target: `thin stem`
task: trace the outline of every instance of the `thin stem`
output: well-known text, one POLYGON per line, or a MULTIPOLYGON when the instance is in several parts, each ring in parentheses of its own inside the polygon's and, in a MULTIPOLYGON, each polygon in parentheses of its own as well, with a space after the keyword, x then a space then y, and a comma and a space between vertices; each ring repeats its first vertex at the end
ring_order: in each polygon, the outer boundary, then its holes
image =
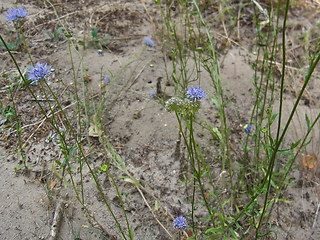
MULTIPOLYGON (((71 41, 69 37, 68 39, 68 47, 71 64, 71 65, 73 76, 74 87, 75 91, 76 101, 78 120, 78 128, 80 139, 82 135, 81 120, 81 113, 80 100, 78 94, 78 88, 75 70, 74 63, 72 55, 71 46, 71 41)), ((84 202, 84 196, 83 177, 83 172, 82 174, 83 167, 83 163, 80 159, 79 162, 79 166, 80 178, 81 196, 82 201, 84 202)), ((90 141, 88 141, 89 143, 90 145, 90 141)))
POLYGON ((19 29, 22 36, 24 46, 29 58, 32 65, 34 68, 34 63, 31 56, 29 51, 28 48, 26 41, 26 39, 22 28, 22 24, 21 21, 18 21, 19 29))
POLYGON ((26 158, 25 153, 24 155, 23 148, 24 148, 22 143, 21 130, 22 132, 21 124, 21 120, 18 115, 17 113, 17 109, 14 98, 13 91, 13 85, 10 85, 9 88, 10 96, 13 107, 14 113, 14 119, 16 122, 16 129, 18 137, 18 146, 20 154, 21 155, 23 164, 26 169, 27 169, 26 158))
POLYGON ((205 195, 205 190, 204 190, 201 178, 201 166, 200 157, 197 150, 196 142, 194 138, 193 121, 191 117, 190 122, 190 136, 196 161, 197 161, 197 166, 198 168, 196 172, 195 170, 196 177, 199 184, 200 189, 202 197, 204 201, 209 214, 212 216, 212 211, 210 208, 205 195))
POLYGON ((120 201, 121 207, 125 216, 125 218, 129 234, 130 239, 132 239, 133 240, 132 236, 129 222, 127 216, 125 208, 123 203, 121 194, 120 193, 117 185, 114 179, 110 173, 108 169, 107 172, 108 175, 111 179, 115 188, 120 201))
MULTIPOLYGON (((191 146, 188 143, 188 141, 183 131, 181 120, 177 112, 175 112, 177 120, 178 120, 179 125, 179 129, 182 135, 187 148, 188 153, 189 157, 190 158, 191 158, 192 152, 191 146)), ((192 223, 193 232, 196 233, 196 231, 194 219, 194 211, 195 205, 194 207, 195 197, 195 179, 194 177, 193 186, 193 191, 191 203, 192 205, 191 213, 192 223)), ((194 170, 194 166, 193 164, 193 168, 194 170)))
MULTIPOLYGON (((210 75, 213 84, 216 91, 216 98, 217 96, 219 115, 221 124, 222 140, 221 148, 222 152, 222 164, 224 169, 227 164, 230 180, 230 186, 233 190, 233 182, 232 178, 233 176, 233 172, 231 167, 231 163, 229 137, 229 131, 226 119, 225 106, 224 94, 222 86, 222 83, 219 71, 219 67, 217 59, 214 45, 213 40, 210 33, 206 23, 202 16, 201 12, 198 5, 197 1, 193 0, 192 2, 196 8, 199 19, 201 23, 205 30, 209 44, 208 45, 210 53, 209 56, 210 61, 209 66, 206 62, 209 60, 203 60, 204 67, 210 75)), ((233 191, 231 191, 231 206, 233 201, 233 191)), ((224 186, 225 182, 224 176, 222 180, 224 186)))
MULTIPOLYGON (((277 141, 276 140, 276 145, 273 151, 273 152, 265 180, 267 180, 268 178, 267 191, 265 197, 264 203, 264 207, 261 215, 258 227, 256 233, 256 239, 258 236, 258 234, 262 224, 263 217, 265 213, 267 204, 267 201, 270 190, 272 176, 274 164, 277 153, 283 140, 289 126, 290 125, 297 108, 304 92, 311 78, 312 74, 320 59, 320 55, 318 52, 315 58, 314 58, 305 78, 304 84, 298 96, 287 122, 281 135, 277 141)), ((286 10, 288 10, 289 0, 287 0, 286 10)))

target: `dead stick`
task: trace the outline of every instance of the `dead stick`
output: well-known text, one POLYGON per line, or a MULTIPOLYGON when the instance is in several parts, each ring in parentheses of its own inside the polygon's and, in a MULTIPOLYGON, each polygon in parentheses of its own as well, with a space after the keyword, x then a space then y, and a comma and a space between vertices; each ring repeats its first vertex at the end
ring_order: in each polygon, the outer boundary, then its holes
POLYGON ((165 231, 170 237, 172 240, 174 239, 172 235, 170 233, 157 218, 149 204, 145 198, 141 190, 137 185, 136 187, 143 199, 145 203, 151 212, 154 218, 157 222, 165 231))
POLYGON ((318 214, 319 213, 320 203, 319 203, 317 207, 317 208, 314 219, 312 228, 315 228, 318 214))
POLYGON ((64 207, 65 204, 63 200, 60 200, 57 205, 55 211, 53 221, 51 227, 50 234, 48 238, 48 240, 56 240, 58 235, 61 222, 62 216, 62 211, 64 207))

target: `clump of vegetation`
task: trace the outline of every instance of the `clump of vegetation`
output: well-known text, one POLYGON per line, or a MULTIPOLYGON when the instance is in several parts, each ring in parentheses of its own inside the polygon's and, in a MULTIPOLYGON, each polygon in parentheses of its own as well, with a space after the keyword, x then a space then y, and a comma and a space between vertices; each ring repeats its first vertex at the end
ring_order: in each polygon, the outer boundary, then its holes
MULTIPOLYGON (((80 73, 76 71, 73 59, 73 53, 80 55, 78 45, 90 48, 98 49, 98 58, 103 56, 103 49, 110 39, 108 35, 100 37, 97 28, 92 28, 90 41, 78 40, 63 25, 53 32, 46 32, 54 40, 66 39, 70 58, 73 81, 72 98, 76 101, 71 115, 63 105, 61 96, 50 84, 51 76, 55 74, 53 62, 34 62, 29 50, 21 23, 29 16, 25 9, 12 9, 7 12, 7 21, 13 24, 20 35, 15 43, 8 43, 0 34, 1 44, 10 56, 19 74, 20 83, 11 85, 8 89, 13 105, 0 107, 3 118, 0 127, 9 122, 11 129, 15 127, 18 137, 18 151, 24 162, 15 169, 18 172, 29 167, 25 155, 26 148, 22 140, 23 133, 16 94, 22 88, 29 93, 42 115, 57 135, 61 158, 53 163, 53 173, 64 186, 69 187, 69 182, 79 203, 90 222, 94 222, 106 237, 116 239, 115 233, 110 233, 109 228, 99 225, 87 206, 85 176, 85 169, 89 172, 99 195, 114 222, 119 237, 126 239, 135 239, 134 222, 130 222, 126 202, 127 196, 119 188, 119 182, 124 181, 133 185, 141 195, 143 201, 150 210, 154 218, 170 239, 262 239, 272 235, 273 230, 269 223, 275 205, 280 202, 288 202, 281 194, 290 184, 290 174, 301 153, 310 142, 310 136, 320 117, 320 112, 312 122, 306 114, 305 119, 307 130, 299 139, 291 142, 286 136, 320 59, 319 48, 320 41, 316 45, 316 51, 308 52, 309 65, 301 86, 287 120, 283 122, 287 59, 287 51, 286 30, 288 17, 289 1, 284 5, 270 6, 269 10, 254 0, 251 7, 254 11, 254 32, 257 42, 255 51, 256 57, 253 66, 255 72, 252 81, 254 102, 251 113, 246 113, 246 121, 240 134, 243 139, 236 148, 230 140, 233 134, 228 116, 230 99, 225 90, 224 81, 221 76, 218 55, 231 45, 231 34, 228 29, 237 25, 236 16, 241 17, 241 12, 248 5, 241 2, 236 8, 232 0, 224 3, 209 1, 159 1, 154 1, 161 14, 163 25, 156 31, 157 37, 162 38, 164 59, 169 59, 166 71, 168 84, 174 86, 174 96, 164 95, 159 84, 158 89, 151 92, 148 101, 155 101, 176 117, 180 137, 185 148, 183 161, 179 171, 183 176, 179 178, 190 194, 185 197, 190 204, 190 211, 173 217, 170 225, 162 223, 156 216, 161 199, 154 197, 155 207, 151 207, 147 201, 143 192, 149 192, 141 180, 134 176, 128 169, 126 163, 104 131, 103 120, 108 113, 106 103, 113 106, 121 94, 125 93, 138 77, 134 77, 126 86, 121 86, 114 99, 109 98, 111 85, 117 85, 115 80, 123 71, 115 74, 101 70, 99 101, 90 105, 88 95, 88 85, 92 79, 82 66, 80 73), (204 16, 210 11, 217 11, 226 39, 224 46, 218 49, 216 39, 210 28, 210 20, 204 16), (103 147, 108 158, 100 167, 88 159, 88 153, 93 137, 103 147), (29 65, 25 74, 13 53, 22 43, 29 58, 29 65), (112 186, 115 192, 122 219, 116 214, 103 188, 103 183, 112 186), (198 137, 199 132, 215 138, 216 157, 208 156, 209 143, 203 144, 198 137), (201 117, 201 112, 207 109, 209 104, 218 120, 215 124, 205 122, 201 117), (280 61, 281 75, 278 79, 274 66, 280 61), (199 208, 205 211, 200 218, 196 213, 199 208), (219 170, 215 169, 215 162, 219 162, 219 170), (279 108, 274 107, 275 102, 279 102, 279 108), (231 149, 241 149, 233 154, 231 149), (120 176, 111 171, 112 166, 120 176), (206 105, 202 104, 204 99, 208 100, 206 105), (176 232, 172 233, 170 229, 175 228, 176 232), (102 184, 101 175, 105 179, 102 184), (43 98, 39 99, 39 92, 43 98)), ((314 177, 317 170, 319 156, 309 152, 301 161, 302 171, 312 171, 314 177)), ((143 51, 157 51, 158 43, 150 37, 145 37, 141 43, 145 45, 143 51)))

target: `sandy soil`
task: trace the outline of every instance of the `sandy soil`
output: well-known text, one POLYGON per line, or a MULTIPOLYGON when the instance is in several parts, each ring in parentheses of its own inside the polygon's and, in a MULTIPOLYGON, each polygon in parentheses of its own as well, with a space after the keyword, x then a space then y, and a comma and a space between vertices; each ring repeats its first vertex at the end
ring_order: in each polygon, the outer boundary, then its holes
MULTIPOLYGON (((189 193, 179 179, 184 150, 180 145, 178 125, 174 115, 166 111, 157 99, 150 99, 149 94, 161 86, 161 91, 167 96, 174 95, 174 88, 166 76, 171 71, 166 54, 169 50, 159 34, 160 14, 153 1, 125 0, 106 1, 100 0, 74 1, 52 0, 62 20, 71 31, 76 42, 89 41, 91 28, 99 28, 99 36, 109 36, 103 48, 103 55, 98 55, 96 47, 91 44, 84 50, 79 44, 82 57, 72 50, 77 77, 81 76, 83 67, 88 85, 88 103, 90 116, 98 109, 101 94, 107 93, 105 109, 102 116, 103 130, 124 160, 129 172, 141 181, 146 189, 144 196, 152 208, 158 203, 160 208, 154 213, 164 226, 177 238, 177 232, 172 225, 172 220, 179 214, 190 213, 190 205, 187 199, 189 193), (143 44, 143 36, 151 36, 156 42, 156 46, 151 48, 143 44), (102 87, 104 75, 109 75, 111 82, 102 87)), ((28 171, 14 171, 21 162, 21 157, 17 152, 17 133, 1 115, 0 176, 2 183, 0 187, 0 239, 48 239, 57 203, 64 202, 59 239, 108 239, 104 230, 121 240, 114 223, 101 198, 87 169, 84 176, 87 207, 95 217, 96 222, 89 221, 76 199, 69 180, 60 183, 54 170, 55 161, 62 158, 53 130, 43 117, 37 106, 25 89, 15 91, 16 110, 22 121, 22 139, 29 144, 24 151, 31 166, 28 171)), ((23 26, 35 62, 47 62, 56 69, 50 79, 50 85, 60 97, 69 117, 74 118, 76 109, 72 81, 73 76, 66 40, 52 40, 46 33, 60 27, 53 10, 46 1, 19 1, 18 5, 9 0, 3 0, 0 4, 0 28, 8 42, 13 39, 16 33, 9 32, 4 13, 10 7, 24 7, 30 12, 23 26)), ((252 80, 254 72, 251 66, 254 59, 255 37, 252 21, 246 16, 241 19, 240 40, 234 40, 229 47, 225 45, 224 31, 220 23, 211 22, 219 48, 221 74, 226 93, 230 100, 227 113, 235 146, 233 156, 237 156, 241 151, 239 143, 245 138, 242 126, 248 122, 254 99, 252 80)), ((320 239, 320 218, 316 214, 320 201, 319 180, 317 176, 311 180, 305 179, 298 166, 293 175, 292 184, 283 195, 290 203, 278 203, 269 223, 277 234, 277 239, 320 239)), ((133 185, 116 177, 130 221, 134 227, 136 239, 171 239, 154 218, 142 196, 133 185)), ((96 137, 90 137, 90 148, 84 135, 84 148, 93 167, 97 172, 105 193, 121 225, 125 222, 116 194, 109 178, 99 170, 100 166, 110 160, 96 137)), ((319 17, 319 10, 298 7, 291 10, 288 31, 289 39, 292 43, 292 56, 298 57, 305 51, 297 46, 297 32, 312 25, 319 17)), ((304 99, 304 105, 299 112, 290 131, 288 142, 296 138, 303 129, 304 114, 308 113, 313 118, 319 113, 319 79, 314 79, 304 99)), ((1 76, 0 87, 2 112, 11 102, 7 87, 16 79, 3 77, 4 73, 15 75, 16 71, 7 53, 1 48, 1 76)), ((301 72, 293 77, 288 73, 291 82, 287 86, 285 107, 289 109, 300 85, 304 67, 300 66, 301 72)), ((209 96, 203 101, 200 116, 213 125, 218 121, 209 96)), ((208 155, 216 153, 214 139, 203 130, 203 134, 198 135, 200 141, 207 144, 208 155)), ((14 53, 18 63, 24 71, 30 64, 24 51, 21 47, 14 53)), ((319 154, 319 134, 314 134, 315 142, 305 151, 319 154)), ((208 77, 203 75, 203 87, 210 97, 212 87, 208 77)), ((212 162, 218 176, 221 164, 212 156, 212 162)), ((112 167, 113 176, 123 175, 118 169, 112 167)), ((205 16, 209 19, 214 10, 208 9, 205 16)), ((197 217, 203 217, 203 209, 197 209, 197 217)), ((37 87, 33 87, 35 94, 41 94, 37 87)), ((292 63, 293 68, 299 68, 298 63, 292 63)), ((75 175, 76 183, 80 181, 79 175, 75 175)))

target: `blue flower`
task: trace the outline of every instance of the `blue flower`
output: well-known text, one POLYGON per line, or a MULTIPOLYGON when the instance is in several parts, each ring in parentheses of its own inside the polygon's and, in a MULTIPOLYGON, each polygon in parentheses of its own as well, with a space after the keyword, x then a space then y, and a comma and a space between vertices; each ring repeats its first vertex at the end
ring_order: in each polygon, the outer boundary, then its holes
POLYGON ((192 87, 188 89, 186 93, 186 97, 191 100, 196 101, 200 100, 204 98, 205 98, 206 94, 205 94, 204 90, 203 90, 199 87, 192 87))
POLYGON ((6 16, 6 21, 18 21, 22 19, 28 15, 28 13, 25 8, 14 8, 10 9, 10 10, 5 13, 7 13, 6 16))
POLYGON ((155 46, 155 42, 149 37, 144 37, 144 44, 151 47, 155 46))
POLYGON ((152 99, 156 93, 156 90, 152 90, 154 91, 151 91, 149 95, 150 99, 152 99))
POLYGON ((39 80, 47 78, 52 72, 51 71, 51 67, 53 66, 48 66, 47 63, 36 63, 34 67, 33 65, 29 71, 28 69, 28 79, 33 81, 29 84, 31 84, 35 83, 37 86, 37 84, 39 80))
POLYGON ((252 125, 248 124, 247 123, 244 127, 246 135, 247 134, 251 131, 252 127, 252 125))
POLYGON ((103 56, 103 50, 100 49, 97 51, 98 55, 103 56))
POLYGON ((180 216, 176 218, 173 222, 174 227, 177 228, 181 229, 186 227, 187 226, 186 221, 186 219, 182 216, 180 216))
POLYGON ((107 84, 110 83, 110 79, 109 76, 105 76, 104 78, 104 82, 107 84))

